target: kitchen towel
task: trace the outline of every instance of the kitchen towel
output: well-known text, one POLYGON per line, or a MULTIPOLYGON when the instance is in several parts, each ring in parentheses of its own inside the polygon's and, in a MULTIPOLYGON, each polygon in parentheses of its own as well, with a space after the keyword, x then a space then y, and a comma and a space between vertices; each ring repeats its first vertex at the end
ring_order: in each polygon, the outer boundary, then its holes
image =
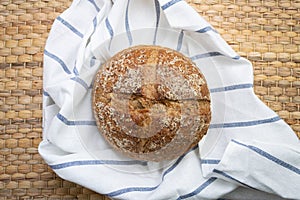
POLYGON ((246 198, 264 199, 275 194, 279 198, 300 199, 300 150, 299 139, 287 124, 274 112, 262 103, 254 94, 252 65, 249 61, 237 55, 221 37, 219 33, 183 0, 74 0, 70 8, 57 17, 50 32, 44 51, 43 139, 39 146, 39 152, 51 168, 61 177, 86 187, 111 198, 122 199, 199 199, 246 198), (212 120, 208 132, 198 145, 174 161, 158 163, 132 160, 116 153, 104 140, 99 133, 91 110, 91 93, 93 77, 103 63, 121 49, 139 44, 148 44, 164 46, 180 51, 191 58, 205 75, 211 93, 212 103, 212 120), (249 192, 253 197, 239 195, 240 188, 249 192))

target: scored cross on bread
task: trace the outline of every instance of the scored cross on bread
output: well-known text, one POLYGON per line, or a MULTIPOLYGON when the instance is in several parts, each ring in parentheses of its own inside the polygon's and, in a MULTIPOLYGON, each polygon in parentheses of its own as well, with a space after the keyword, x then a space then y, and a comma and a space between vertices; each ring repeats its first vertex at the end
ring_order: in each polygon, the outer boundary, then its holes
POLYGON ((141 160, 158 161, 173 159, 181 155, 197 144, 207 131, 211 119, 210 100, 210 96, 204 76, 192 61, 177 51, 162 47, 156 46, 137 46, 121 51, 114 56, 101 67, 95 77, 93 95, 93 107, 96 120, 99 130, 106 140, 118 151, 132 158, 141 160))

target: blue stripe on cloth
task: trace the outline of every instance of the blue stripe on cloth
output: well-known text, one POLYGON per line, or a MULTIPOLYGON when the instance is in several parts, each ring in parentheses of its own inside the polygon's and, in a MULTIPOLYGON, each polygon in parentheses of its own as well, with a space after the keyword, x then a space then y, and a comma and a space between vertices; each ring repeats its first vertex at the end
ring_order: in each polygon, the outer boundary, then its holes
POLYGON ((73 73, 77 76, 79 76, 79 73, 77 68, 76 67, 76 63, 73 69, 73 73))
POLYGON ((109 33, 111 38, 110 39, 109 48, 108 46, 109 50, 111 47, 112 40, 114 36, 114 32, 112 27, 108 19, 107 17, 105 21, 106 27, 109 33))
POLYGON ((184 33, 182 29, 179 35, 177 43, 177 47, 176 50, 179 51, 181 50, 183 41, 184 33))
POLYGON ((43 90, 43 95, 49 97, 50 96, 49 93, 43 90))
POLYGON ((190 59, 194 61, 195 60, 203 58, 218 56, 223 56, 223 54, 219 52, 207 52, 209 53, 198 54, 194 56, 190 57, 190 59))
POLYGON ((219 164, 220 160, 212 159, 201 159, 200 162, 202 164, 219 164))
POLYGON ((251 145, 247 145, 237 141, 233 140, 232 141, 239 145, 243 146, 255 152, 260 155, 277 164, 289 170, 298 174, 300 174, 300 169, 292 165, 287 163, 280 159, 259 148, 251 145))
POLYGON ((176 199, 179 200, 186 199, 194 196, 198 194, 212 183, 216 180, 218 179, 214 177, 213 177, 211 178, 210 178, 198 187, 197 189, 190 193, 183 195, 180 196, 176 199))
POLYGON ((201 33, 205 33, 209 31, 214 31, 212 32, 218 33, 218 31, 214 29, 210 26, 208 26, 203 28, 202 28, 196 31, 196 32, 201 33))
POLYGON ((78 83, 82 86, 87 90, 89 89, 89 87, 87 83, 83 80, 80 78, 76 76, 77 77, 73 77, 69 79, 72 80, 78 83))
POLYGON ((210 124, 209 129, 220 128, 228 128, 245 127, 259 125, 268 123, 272 123, 280 120, 282 119, 278 116, 274 117, 265 119, 249 121, 237 122, 224 123, 216 124, 210 124))
POLYGON ((74 161, 57 164, 52 165, 48 165, 54 170, 57 170, 71 167, 80 166, 97 165, 139 165, 146 166, 148 162, 142 161, 133 160, 129 161, 109 160, 83 160, 81 161, 74 161))
POLYGON ((222 171, 215 169, 214 168, 213 172, 221 175, 227 178, 235 181, 241 184, 242 185, 243 185, 252 189, 257 190, 257 189, 242 182, 226 173, 222 171))
POLYGON ((114 35, 114 32, 110 23, 108 19, 109 18, 106 18, 105 23, 108 31, 111 37, 115 36, 114 35))
POLYGON ((55 116, 57 116, 57 118, 65 124, 69 126, 76 126, 83 125, 92 126, 96 126, 96 122, 94 121, 83 120, 77 121, 73 121, 69 120, 65 117, 59 113, 55 116))
POLYGON ((68 22, 59 16, 57 18, 58 22, 59 21, 74 33, 77 35, 81 38, 83 38, 84 35, 78 30, 68 22))
POLYGON ((169 173, 176 167, 177 167, 177 166, 187 154, 197 149, 198 147, 198 145, 197 145, 191 149, 185 154, 178 158, 174 164, 172 165, 174 166, 172 166, 167 170, 163 173, 163 177, 169 173))
POLYGON ((67 74, 71 74, 71 73, 67 66, 62 59, 61 59, 57 56, 51 53, 45 49, 44 51, 44 55, 45 55, 51 58, 60 64, 63 69, 67 74))
POLYGON ((97 26, 97 17, 94 17, 93 22, 93 24, 94 32, 97 26))
POLYGON ((158 1, 159 0, 154 0, 156 13, 156 25, 154 37, 153 41, 153 45, 157 44, 156 43, 157 37, 158 28, 160 19, 160 5, 158 1))
POLYGON ((152 191, 159 187, 159 186, 163 181, 164 180, 166 175, 173 171, 183 159, 186 155, 198 148, 198 145, 196 145, 196 146, 183 155, 177 159, 175 163, 162 174, 162 178, 160 183, 158 185, 150 187, 130 187, 121 189, 105 194, 106 196, 111 197, 115 197, 126 193, 133 192, 143 192, 152 191))
POLYGON ((129 16, 128 11, 129 13, 129 8, 130 0, 128 0, 126 9, 125 18, 125 26, 128 39, 130 46, 132 45, 133 40, 132 35, 130 29, 129 20, 129 16))
POLYGON ((156 189, 156 188, 160 186, 159 185, 152 187, 133 187, 121 189, 107 194, 103 194, 109 197, 113 197, 118 196, 125 193, 136 192, 143 192, 152 191, 156 189))
POLYGON ((228 91, 234 90, 241 89, 253 88, 253 84, 251 83, 248 83, 244 84, 240 84, 227 86, 223 87, 215 88, 210 89, 210 92, 213 93, 228 91))
POLYGON ((97 5, 94 0, 88 0, 95 8, 98 13, 100 10, 100 9, 97 5))
POLYGON ((231 59, 238 60, 242 57, 238 55, 237 55, 233 57, 231 57, 233 58, 231 59))
POLYGON ((168 2, 162 6, 160 7, 164 10, 165 10, 175 4, 183 0, 172 0, 168 2))
POLYGON ((96 57, 94 56, 93 55, 90 61, 90 67, 93 67, 94 66, 96 62, 95 63, 96 57))
MULTIPOLYGON (((194 56, 190 57, 190 59, 194 61, 199 59, 211 57, 221 56, 225 56, 225 55, 219 52, 206 52, 208 53, 198 54, 194 56)), ((235 56, 230 58, 235 59, 236 59, 236 60, 240 58, 240 56, 235 56)))

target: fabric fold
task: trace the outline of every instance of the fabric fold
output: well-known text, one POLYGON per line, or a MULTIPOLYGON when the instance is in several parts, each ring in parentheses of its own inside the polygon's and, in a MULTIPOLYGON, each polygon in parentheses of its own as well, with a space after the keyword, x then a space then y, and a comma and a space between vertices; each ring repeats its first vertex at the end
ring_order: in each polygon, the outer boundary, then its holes
POLYGON ((298 192, 300 181, 300 171, 298 167, 300 164, 300 159, 294 159, 299 157, 300 152, 298 146, 279 144, 272 144, 265 142, 253 141, 247 142, 243 142, 235 140, 232 140, 227 147, 223 157, 219 164, 213 171, 218 176, 225 177, 231 181, 236 182, 244 186, 255 189, 278 195, 288 199, 293 199, 298 192))

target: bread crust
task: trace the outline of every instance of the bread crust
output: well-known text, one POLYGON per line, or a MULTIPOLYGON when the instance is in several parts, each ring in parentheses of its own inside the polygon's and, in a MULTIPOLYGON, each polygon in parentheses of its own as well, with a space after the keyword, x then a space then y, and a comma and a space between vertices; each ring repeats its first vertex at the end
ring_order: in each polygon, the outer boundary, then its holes
POLYGON ((208 129, 211 118, 210 95, 204 76, 193 62, 182 54, 174 50, 165 47, 146 45, 142 45, 126 49, 118 53, 101 66, 94 79, 92 98, 92 104, 97 126, 100 132, 109 144, 113 146, 116 150, 134 159, 152 161, 172 160, 181 155, 197 144, 206 133, 208 129))

